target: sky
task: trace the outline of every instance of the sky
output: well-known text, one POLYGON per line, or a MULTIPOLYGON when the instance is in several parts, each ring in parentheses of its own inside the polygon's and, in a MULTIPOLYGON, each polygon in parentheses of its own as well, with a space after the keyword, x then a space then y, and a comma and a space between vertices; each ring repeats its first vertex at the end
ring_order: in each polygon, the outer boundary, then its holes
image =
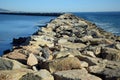
POLYGON ((101 12, 106 11, 120 11, 120 0, 0 0, 0 8, 1 8, 13 11, 19 11, 34 12, 99 12, 103 11, 101 12))

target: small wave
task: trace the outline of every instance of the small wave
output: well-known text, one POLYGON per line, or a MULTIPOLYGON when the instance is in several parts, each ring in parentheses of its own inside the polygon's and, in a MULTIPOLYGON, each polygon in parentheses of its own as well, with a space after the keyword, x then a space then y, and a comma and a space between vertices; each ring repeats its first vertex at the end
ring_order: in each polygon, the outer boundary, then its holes
POLYGON ((120 35, 120 29, 119 29, 115 27, 112 26, 115 26, 111 23, 101 23, 95 22, 97 26, 98 26, 109 32, 112 32, 113 34, 120 35))

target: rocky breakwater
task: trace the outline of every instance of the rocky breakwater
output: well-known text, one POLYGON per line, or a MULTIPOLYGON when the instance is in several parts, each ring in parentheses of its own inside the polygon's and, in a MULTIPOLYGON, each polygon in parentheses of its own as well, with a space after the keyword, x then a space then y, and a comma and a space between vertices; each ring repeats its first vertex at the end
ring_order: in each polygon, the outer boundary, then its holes
POLYGON ((10 52, 4 55, 0 58, 0 80, 120 80, 120 37, 113 34, 105 31, 102 29, 97 27, 95 24, 78 17, 71 14, 65 14, 60 16, 48 23, 46 27, 43 27, 39 30, 33 35, 29 38, 21 44, 23 45, 15 46, 14 45, 13 51, 10 52), (22 44, 27 44, 25 45, 22 44))

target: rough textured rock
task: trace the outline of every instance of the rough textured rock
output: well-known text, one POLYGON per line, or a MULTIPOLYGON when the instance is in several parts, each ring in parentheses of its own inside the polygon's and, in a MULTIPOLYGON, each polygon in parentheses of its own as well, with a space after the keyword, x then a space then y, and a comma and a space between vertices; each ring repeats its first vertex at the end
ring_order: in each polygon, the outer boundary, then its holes
POLYGON ((27 58, 26 59, 27 56, 26 55, 28 52, 22 49, 15 49, 14 51, 9 53, 5 55, 3 55, 4 58, 8 58, 19 61, 20 62, 26 64, 27 58))
POLYGON ((61 71, 54 73, 55 80, 103 80, 101 79, 100 78, 95 76, 88 73, 87 70, 83 69, 79 70, 73 70, 61 71))
POLYGON ((60 44, 61 45, 66 48, 75 49, 81 48, 79 49, 84 48, 87 46, 84 44, 80 43, 76 43, 66 42, 68 43, 60 44))
POLYGON ((40 71, 32 73, 28 73, 24 75, 19 79, 21 80, 54 80, 53 76, 46 70, 40 70, 40 71))
POLYGON ((94 58, 86 56, 82 56, 82 55, 78 57, 80 60, 85 61, 89 64, 88 71, 91 73, 96 75, 100 77, 104 80, 115 80, 119 79, 120 75, 119 71, 120 69, 120 62, 112 61, 105 60, 98 58, 94 58))
POLYGON ((41 70, 35 73, 34 74, 40 77, 40 80, 54 80, 54 78, 50 73, 50 72, 45 69, 41 69, 41 70))
POLYGON ((81 55, 81 54, 78 50, 74 49, 69 49, 71 50, 66 50, 58 52, 54 55, 54 58, 59 58, 66 57, 70 55, 77 56, 77 55, 81 55))
POLYGON ((26 68, 28 67, 14 60, 9 59, 5 58, 0 58, 0 70, 10 70, 15 69, 26 68))
POLYGON ((36 57, 31 53, 30 55, 29 53, 29 56, 27 60, 27 64, 30 66, 34 66, 34 65, 38 64, 38 61, 36 57))
POLYGON ((82 68, 81 67, 81 65, 79 59, 78 59, 74 57, 66 57, 68 58, 63 58, 54 60, 52 61, 46 62, 41 66, 44 68, 48 70, 52 73, 53 72, 65 70, 78 69, 82 68))
POLYGON ((20 78, 24 75, 28 73, 32 73, 34 71, 27 69, 17 69, 15 70, 4 70, 0 71, 0 80, 20 80, 20 78))
POLYGON ((120 61, 120 50, 118 50, 111 48, 103 48, 102 50, 101 57, 105 59, 117 61, 120 61))
POLYGON ((99 63, 99 64, 94 66, 90 66, 88 71, 97 75, 98 75, 105 80, 119 80, 120 76, 120 72, 119 74, 120 68, 120 62, 108 61, 104 62, 103 60, 104 64, 103 63, 99 63))

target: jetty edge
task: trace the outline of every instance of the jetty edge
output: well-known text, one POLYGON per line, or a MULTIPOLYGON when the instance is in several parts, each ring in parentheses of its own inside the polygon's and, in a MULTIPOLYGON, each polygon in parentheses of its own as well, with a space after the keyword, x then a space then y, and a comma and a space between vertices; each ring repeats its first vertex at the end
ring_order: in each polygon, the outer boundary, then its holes
POLYGON ((63 12, 57 12, 59 13, 55 12, 51 13, 47 12, 20 12, 8 11, 0 11, 0 14, 15 15, 21 15, 34 16, 59 16, 63 14, 65 13, 63 12))
POLYGON ((107 32, 100 28, 95 25, 95 24, 71 14, 63 14, 55 19, 46 25, 48 26, 43 27, 40 29, 33 35, 25 39, 25 42, 23 39, 23 42, 18 45, 13 47, 13 51, 10 52, 4 55, 0 58, 0 80, 119 80, 120 78, 120 36, 117 36, 109 32, 107 32))

